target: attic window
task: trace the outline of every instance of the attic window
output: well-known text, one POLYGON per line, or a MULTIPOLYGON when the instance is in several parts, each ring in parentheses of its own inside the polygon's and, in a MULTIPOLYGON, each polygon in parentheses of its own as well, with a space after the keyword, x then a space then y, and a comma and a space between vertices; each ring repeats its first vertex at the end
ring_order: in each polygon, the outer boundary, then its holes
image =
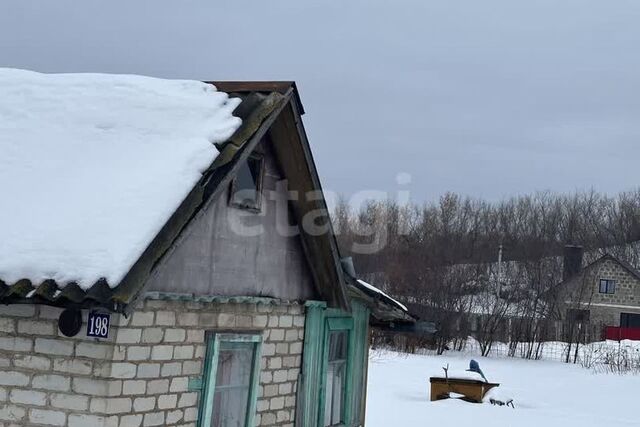
POLYGON ((241 164, 237 174, 231 185, 230 192, 230 204, 239 208, 259 211, 261 207, 261 200, 264 160, 262 156, 257 154, 252 154, 241 164))
POLYGON ((615 294, 615 284, 616 284, 615 280, 607 279, 600 279, 599 289, 599 293, 604 294, 615 294))

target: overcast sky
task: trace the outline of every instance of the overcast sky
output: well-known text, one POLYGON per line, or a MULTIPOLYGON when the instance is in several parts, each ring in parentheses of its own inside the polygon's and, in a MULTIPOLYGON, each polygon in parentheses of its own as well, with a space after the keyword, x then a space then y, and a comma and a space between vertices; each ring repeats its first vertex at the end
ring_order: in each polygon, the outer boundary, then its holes
POLYGON ((144 74, 161 77, 215 80, 296 80, 306 109, 305 122, 324 188, 349 195, 366 188, 392 192, 400 188, 395 179, 399 173, 409 173, 412 179, 409 188, 415 201, 433 200, 447 190, 492 200, 543 189, 564 192, 592 188, 612 194, 637 187, 640 177, 640 4, 638 0, 484 0, 341 0, 315 1, 297 0, 65 1, 3 0, 0 4, 0 65, 49 72, 85 71, 144 74))

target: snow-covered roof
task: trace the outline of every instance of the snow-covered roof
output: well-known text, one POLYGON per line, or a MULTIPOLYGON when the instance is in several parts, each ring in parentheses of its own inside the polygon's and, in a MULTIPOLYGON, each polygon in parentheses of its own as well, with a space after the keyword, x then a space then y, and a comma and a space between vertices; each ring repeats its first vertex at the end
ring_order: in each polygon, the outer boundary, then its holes
POLYGON ((390 302, 394 304, 403 311, 408 312, 408 310, 406 306, 390 296, 381 290, 370 284, 362 280, 357 279, 358 284, 372 292, 379 295, 390 302))
POLYGON ((10 284, 24 278, 36 283, 52 278, 61 286, 74 281, 85 290, 103 277, 112 288, 118 284, 217 156, 218 152, 213 143, 226 141, 242 123, 231 114, 239 102, 209 85, 197 81, 169 80, 127 75, 81 74, 42 74, 29 71, 0 68, 0 187, 4 205, 0 212, 0 280, 10 284))

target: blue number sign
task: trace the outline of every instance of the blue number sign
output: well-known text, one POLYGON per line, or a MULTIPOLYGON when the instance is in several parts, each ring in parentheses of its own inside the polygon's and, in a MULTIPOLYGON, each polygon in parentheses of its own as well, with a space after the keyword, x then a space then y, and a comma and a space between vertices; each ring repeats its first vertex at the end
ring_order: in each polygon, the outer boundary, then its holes
POLYGON ((87 333, 87 337, 104 338, 108 338, 110 321, 110 314, 95 311, 91 311, 88 316, 87 333))

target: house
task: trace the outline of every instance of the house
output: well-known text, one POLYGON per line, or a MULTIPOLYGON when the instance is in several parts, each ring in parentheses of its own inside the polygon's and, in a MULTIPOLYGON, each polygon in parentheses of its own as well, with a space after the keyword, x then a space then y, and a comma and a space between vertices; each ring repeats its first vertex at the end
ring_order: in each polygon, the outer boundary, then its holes
POLYGON ((630 264, 610 254, 605 254, 582 268, 582 254, 578 251, 578 260, 574 264, 579 267, 569 274, 561 284, 561 299, 563 303, 561 316, 568 321, 588 322, 596 325, 619 328, 640 328, 640 273, 630 264))
POLYGON ((411 324, 414 320, 403 305, 344 271, 301 116, 304 111, 294 82, 225 82, 207 83, 92 74, 46 75, 26 71, 0 69, 0 178, 5 204, 0 215, 0 425, 89 427, 128 426, 364 426, 369 324, 411 324))

